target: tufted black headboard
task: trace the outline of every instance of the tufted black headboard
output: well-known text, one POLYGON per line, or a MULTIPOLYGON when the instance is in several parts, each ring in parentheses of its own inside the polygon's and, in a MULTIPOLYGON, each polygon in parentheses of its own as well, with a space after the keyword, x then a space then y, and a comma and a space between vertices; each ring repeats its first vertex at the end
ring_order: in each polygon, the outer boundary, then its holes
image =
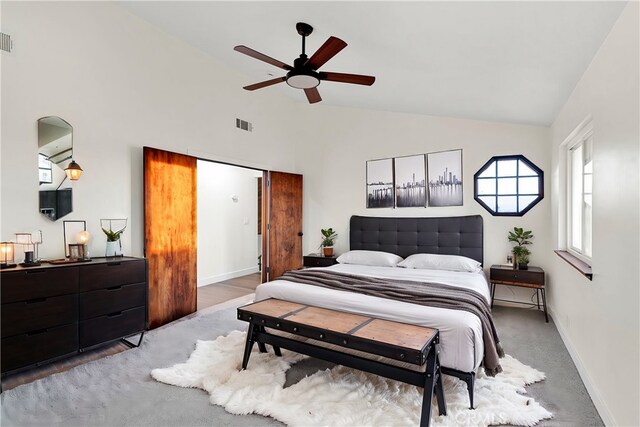
POLYGON ((483 218, 479 215, 456 217, 420 217, 416 218, 398 217, 374 217, 352 216, 350 220, 350 250, 368 250, 390 252, 398 255, 404 258, 412 254, 423 253, 460 255, 472 258, 483 264, 483 218))

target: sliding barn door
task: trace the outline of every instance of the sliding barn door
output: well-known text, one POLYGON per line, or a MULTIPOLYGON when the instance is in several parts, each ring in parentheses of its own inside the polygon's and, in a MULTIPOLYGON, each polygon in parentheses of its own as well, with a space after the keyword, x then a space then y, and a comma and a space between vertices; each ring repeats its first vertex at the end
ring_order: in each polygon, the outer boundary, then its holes
POLYGON ((144 147, 144 204, 145 226, 145 255, 148 260, 149 300, 149 327, 155 328, 196 311, 197 303, 197 181, 196 158, 147 147, 144 147))
POLYGON ((302 175, 279 172, 268 172, 266 181, 267 205, 267 243, 263 247, 267 252, 267 264, 268 270, 263 269, 263 280, 274 280, 288 270, 301 268, 303 263, 302 252, 302 175), (268 278, 264 276, 268 273, 268 278))

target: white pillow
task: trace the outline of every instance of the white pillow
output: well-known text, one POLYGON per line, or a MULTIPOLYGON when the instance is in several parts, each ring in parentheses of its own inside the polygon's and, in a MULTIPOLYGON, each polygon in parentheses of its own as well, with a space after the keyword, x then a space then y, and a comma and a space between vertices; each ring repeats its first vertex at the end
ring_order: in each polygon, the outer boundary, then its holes
POLYGON ((479 272, 481 269, 481 265, 478 261, 462 256, 454 255, 432 254, 415 254, 408 257, 397 265, 399 267, 418 269, 430 269, 467 272, 479 272))
POLYGON ((343 264, 353 264, 374 266, 395 267, 403 258, 394 254, 385 252, 362 250, 352 250, 354 251, 349 251, 341 255, 337 258, 337 262, 343 264))

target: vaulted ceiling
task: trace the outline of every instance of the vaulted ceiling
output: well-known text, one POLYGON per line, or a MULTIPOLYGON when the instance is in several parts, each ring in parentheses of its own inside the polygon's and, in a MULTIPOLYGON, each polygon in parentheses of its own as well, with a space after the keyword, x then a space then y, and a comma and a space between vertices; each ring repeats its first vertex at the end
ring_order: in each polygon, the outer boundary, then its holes
POLYGON ((285 71, 235 52, 232 47, 242 44, 289 64, 301 53, 301 39, 294 28, 297 21, 307 22, 315 28, 307 40, 307 51, 310 56, 331 34, 346 41, 349 45, 321 69, 328 71, 375 75, 378 80, 370 87, 323 81, 318 88, 324 100, 320 104, 308 105, 303 91, 281 84, 252 92, 255 97, 263 96, 262 91, 277 91, 301 103, 301 108, 323 108, 318 106, 329 105, 549 126, 566 101, 627 2, 606 1, 562 2, 558 1, 522 2, 350 2, 328 1, 190 2, 138 1, 119 3, 136 15, 209 54, 246 77, 246 85, 284 75, 285 71))

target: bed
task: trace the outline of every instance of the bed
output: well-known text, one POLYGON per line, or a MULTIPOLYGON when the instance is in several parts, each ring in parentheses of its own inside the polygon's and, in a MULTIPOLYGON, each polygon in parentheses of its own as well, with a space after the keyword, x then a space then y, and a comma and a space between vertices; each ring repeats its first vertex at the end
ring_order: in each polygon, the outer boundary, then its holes
MULTIPOLYGON (((440 329, 440 360, 445 374, 454 375, 467 383, 472 407, 475 373, 482 363, 484 350, 481 323, 478 317, 471 313, 444 308, 424 306, 406 302, 304 284, 281 279, 261 284, 256 290, 256 301, 274 298, 367 315, 390 320, 436 328, 440 329)), ((392 218, 352 216, 350 222, 350 249, 385 252, 398 255, 403 258, 419 253, 461 255, 483 263, 483 231, 482 216, 474 216, 435 218, 392 218)), ((482 270, 471 272, 401 268, 351 264, 338 264, 322 270, 361 276, 397 280, 441 283, 452 286, 474 290, 490 302, 489 286, 482 270)))

